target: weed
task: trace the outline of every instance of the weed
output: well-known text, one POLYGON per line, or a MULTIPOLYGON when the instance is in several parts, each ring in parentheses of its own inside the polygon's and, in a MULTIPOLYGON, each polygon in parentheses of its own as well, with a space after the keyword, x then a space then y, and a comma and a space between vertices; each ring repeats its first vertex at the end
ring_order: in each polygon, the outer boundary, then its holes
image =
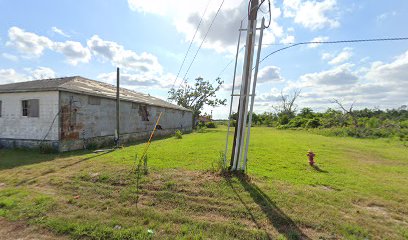
POLYGON ((209 122, 204 125, 208 128, 216 128, 217 127, 215 123, 213 122, 209 122))
POLYGON ((55 153, 58 151, 50 144, 44 143, 40 143, 42 144, 39 144, 38 149, 39 147, 39 152, 45 154, 55 153))
POLYGON ((175 133, 174 137, 177 139, 182 139, 183 138, 182 133, 180 130, 176 130, 175 133))
POLYGON ((348 239, 367 239, 368 237, 368 232, 364 229, 361 227, 357 225, 346 224, 343 228, 344 234, 347 238, 348 239))
POLYGON ((144 175, 147 175, 148 173, 148 156, 146 155, 144 155, 143 160, 143 171, 144 175))
POLYGON ((224 163, 225 155, 223 151, 220 151, 219 154, 218 158, 215 158, 211 164, 212 168, 212 172, 216 173, 217 172, 224 172, 226 169, 226 165, 224 163))
POLYGON ((98 149, 99 146, 97 142, 91 140, 87 142, 85 148, 89 150, 94 150, 98 149))
POLYGON ((206 133, 207 131, 207 127, 205 126, 199 126, 201 125, 198 126, 196 131, 199 133, 206 133))
POLYGON ((169 190, 174 190, 176 187, 176 183, 173 181, 169 181, 165 183, 164 188, 164 189, 169 190))

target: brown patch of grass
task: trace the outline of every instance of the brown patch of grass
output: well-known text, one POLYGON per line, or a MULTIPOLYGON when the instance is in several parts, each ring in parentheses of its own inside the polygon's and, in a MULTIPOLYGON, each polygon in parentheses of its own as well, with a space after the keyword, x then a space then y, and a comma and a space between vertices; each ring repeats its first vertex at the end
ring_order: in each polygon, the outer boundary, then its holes
POLYGON ((20 221, 11 222, 4 219, 0 217, 0 240, 18 239, 23 240, 36 240, 40 239, 43 240, 47 240, 68 239, 62 236, 56 235, 44 229, 37 226, 28 225, 24 222, 20 221))

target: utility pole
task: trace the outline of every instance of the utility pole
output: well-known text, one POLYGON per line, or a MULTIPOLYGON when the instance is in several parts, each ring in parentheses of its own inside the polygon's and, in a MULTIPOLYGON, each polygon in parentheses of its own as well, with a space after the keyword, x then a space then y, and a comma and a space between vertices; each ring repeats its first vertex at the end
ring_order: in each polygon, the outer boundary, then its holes
POLYGON ((116 98, 116 126, 115 137, 116 147, 119 147, 120 133, 120 78, 119 67, 117 67, 117 81, 116 98))
POLYGON ((246 43, 246 47, 243 70, 243 75, 240 94, 237 124, 235 130, 234 142, 233 144, 232 155, 233 159, 232 160, 233 164, 231 167, 231 171, 242 170, 246 170, 241 167, 242 154, 242 150, 244 146, 244 139, 248 113, 249 94, 252 72, 252 66, 254 50, 254 46, 256 31, 256 21, 259 2, 258 0, 251 0, 249 8, 250 9, 248 19, 247 34, 246 43))

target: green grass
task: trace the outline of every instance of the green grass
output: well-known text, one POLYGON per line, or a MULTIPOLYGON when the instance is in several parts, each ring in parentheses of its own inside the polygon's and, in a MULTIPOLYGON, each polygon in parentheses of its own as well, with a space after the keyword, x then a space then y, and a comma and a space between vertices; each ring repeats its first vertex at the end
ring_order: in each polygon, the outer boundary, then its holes
POLYGON ((304 131, 277 130, 270 128, 252 128, 248 167, 249 178, 223 176, 214 172, 218 167, 221 152, 225 146, 226 129, 222 127, 216 129, 207 129, 202 133, 184 134, 182 139, 168 138, 152 142, 148 155, 149 174, 141 177, 140 192, 136 190, 135 153, 141 154, 144 144, 139 144, 108 153, 95 154, 83 151, 61 154, 43 154, 21 150, 0 150, 0 216, 12 220, 25 220, 31 224, 36 224, 60 234, 68 235, 75 239, 208 239, 307 239, 330 238, 361 239, 408 239, 408 149, 398 141, 390 139, 359 139, 321 136, 304 131), (310 148, 316 153, 318 169, 311 168, 308 164, 306 153, 310 148))

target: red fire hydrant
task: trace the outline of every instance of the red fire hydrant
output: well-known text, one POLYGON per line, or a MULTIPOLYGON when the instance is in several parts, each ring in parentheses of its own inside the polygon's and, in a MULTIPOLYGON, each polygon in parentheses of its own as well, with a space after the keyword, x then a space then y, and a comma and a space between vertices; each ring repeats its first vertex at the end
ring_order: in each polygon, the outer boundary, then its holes
POLYGON ((309 150, 307 153, 307 154, 309 161, 310 166, 314 166, 314 162, 315 164, 314 160, 315 154, 311 151, 313 150, 309 150))

